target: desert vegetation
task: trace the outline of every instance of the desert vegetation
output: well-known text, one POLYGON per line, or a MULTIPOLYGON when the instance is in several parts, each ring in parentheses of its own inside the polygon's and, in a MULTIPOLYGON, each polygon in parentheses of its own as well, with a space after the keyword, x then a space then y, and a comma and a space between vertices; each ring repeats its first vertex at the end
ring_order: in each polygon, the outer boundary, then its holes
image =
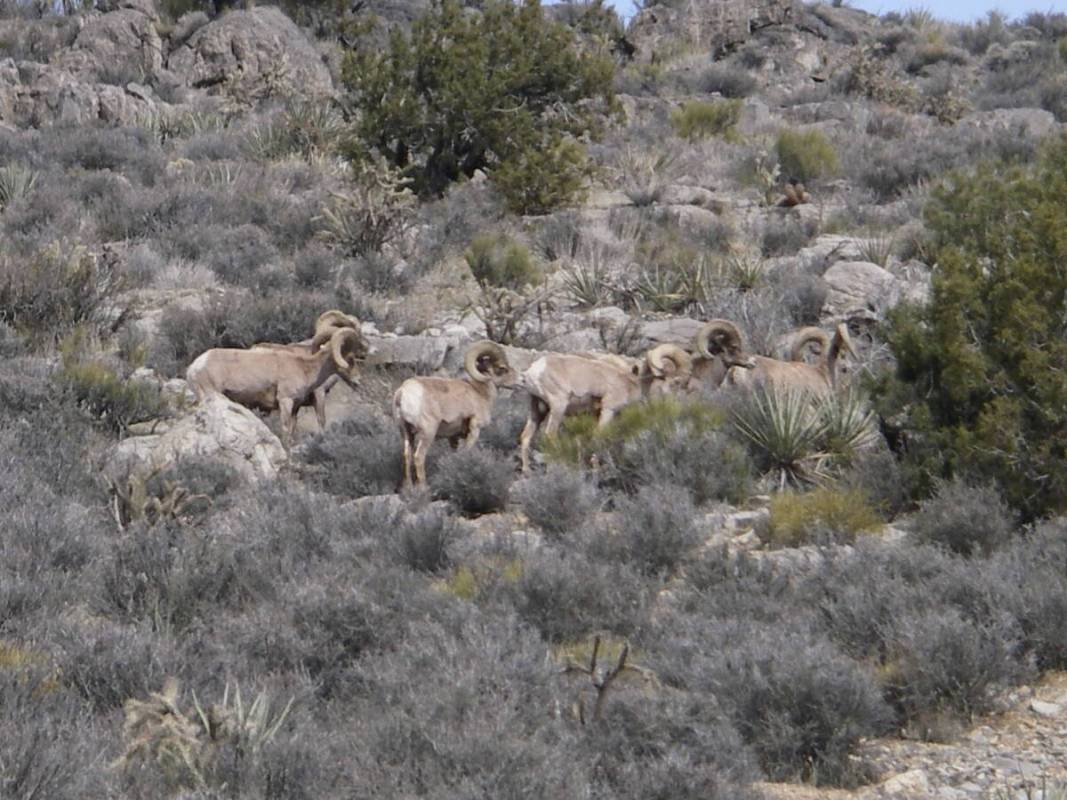
POLYGON ((700 40, 675 3, 654 4, 626 26, 604 2, 355 4, 174 1, 0 3, 0 795, 15 797, 428 797, 759 798, 780 781, 854 789, 888 777, 867 744, 882 737, 951 742, 1019 686, 1067 666, 1067 439, 1063 403, 1067 365, 1067 16, 1053 12, 951 25, 919 11, 875 17, 839 4, 795 2, 791 17, 700 40))

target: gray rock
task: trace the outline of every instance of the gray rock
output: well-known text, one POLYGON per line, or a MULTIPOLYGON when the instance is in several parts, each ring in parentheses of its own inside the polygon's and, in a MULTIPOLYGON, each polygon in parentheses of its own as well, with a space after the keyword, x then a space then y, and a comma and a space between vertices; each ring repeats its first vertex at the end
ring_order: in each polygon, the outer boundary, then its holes
POLYGON ((662 4, 650 6, 639 12, 629 26, 627 37, 636 49, 636 59, 647 63, 655 60, 666 46, 692 45, 696 51, 719 51, 748 40, 754 31, 767 26, 788 23, 794 18, 794 0, 693 0, 677 8, 662 4))
POLYGON ((232 11, 196 31, 188 41, 171 54, 167 66, 188 85, 213 91, 227 85, 233 90, 247 92, 250 100, 259 95, 292 93, 305 99, 332 95, 333 87, 329 71, 314 46, 289 17, 275 7, 263 6, 244 11, 232 11), (244 88, 236 87, 239 82, 244 88))
POLYGON ((912 769, 892 777, 882 783, 880 787, 880 794, 889 797, 918 797, 927 796, 930 790, 930 784, 927 774, 922 769, 912 769))
POLYGON ((458 359, 462 359, 462 351, 473 339, 469 337, 443 336, 406 336, 368 337, 368 341, 377 351, 367 359, 369 364, 384 364, 410 367, 424 375, 444 368, 458 359), (453 352, 458 352, 458 356, 449 357, 453 352))
POLYGON ((279 440, 252 411, 218 396, 208 399, 192 413, 174 422, 166 432, 158 435, 129 437, 116 445, 108 455, 104 469, 106 475, 120 482, 132 475, 146 476, 155 470, 165 468, 187 457, 216 459, 232 467, 239 476, 252 483, 276 477, 287 456, 279 440))
POLYGON ((641 341, 640 345, 643 349, 664 343, 672 343, 687 346, 692 344, 697 332, 703 324, 702 321, 681 317, 645 322, 641 328, 641 341))
POLYGON ((1061 707, 1057 704, 1039 700, 1035 698, 1030 701, 1030 709, 1035 713, 1041 716, 1048 717, 1057 717, 1061 712, 1061 707))
POLYGON ((975 111, 962 118, 957 124, 957 128, 965 130, 969 128, 977 130, 1025 131, 1038 137, 1044 137, 1055 132, 1059 127, 1053 114, 1046 110, 1035 108, 1018 108, 1014 109, 998 109, 987 111, 975 111))
POLYGON ((163 43, 156 29, 157 16, 140 9, 126 7, 106 14, 91 16, 78 35, 71 48, 61 54, 55 66, 68 70, 81 78, 90 77, 97 81, 104 75, 126 74, 139 81, 152 78, 163 68, 163 43))
POLYGON ((589 192, 584 204, 587 208, 596 209, 609 209, 633 206, 633 202, 626 194, 620 191, 595 189, 589 192))
POLYGON ((845 261, 835 263, 822 275, 829 288, 823 312, 827 316, 838 318, 861 312, 871 311, 879 315, 896 304, 901 298, 902 290, 898 280, 888 271, 873 263, 861 261, 845 261))
POLYGON ((664 205, 686 205, 707 207, 715 198, 712 192, 702 187, 673 184, 664 189, 661 194, 659 202, 664 205))

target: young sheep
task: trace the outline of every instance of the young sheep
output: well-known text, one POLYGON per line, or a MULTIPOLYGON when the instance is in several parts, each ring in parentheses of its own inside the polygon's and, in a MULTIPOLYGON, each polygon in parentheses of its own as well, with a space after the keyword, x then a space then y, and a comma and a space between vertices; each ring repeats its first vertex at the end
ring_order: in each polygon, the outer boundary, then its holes
POLYGON ((598 413, 598 427, 606 426, 617 412, 625 406, 650 395, 657 396, 681 390, 689 383, 692 364, 689 354, 676 345, 664 344, 650 350, 643 361, 630 360, 619 356, 590 354, 552 354, 540 357, 521 375, 520 383, 530 394, 530 408, 528 418, 520 437, 520 456, 523 473, 529 472, 529 452, 534 438, 542 428, 549 435, 556 434, 566 416, 590 410, 598 413))
POLYGON ((247 407, 268 412, 277 410, 281 416, 284 446, 288 449, 293 441, 297 410, 312 401, 315 391, 335 374, 351 386, 358 385, 360 361, 366 356, 367 346, 359 333, 347 328, 334 331, 328 338, 323 334, 315 337, 314 352, 304 352, 279 348, 252 348, 247 350, 218 348, 209 350, 197 357, 189 367, 186 374, 187 380, 201 402, 210 394, 218 394, 247 407))
POLYGON ((465 355, 464 363, 468 379, 418 377, 406 379, 394 394, 393 401, 394 416, 403 437, 404 485, 425 484, 425 463, 428 450, 436 438, 448 438, 454 448, 463 438, 468 448, 476 443, 481 429, 489 423, 499 388, 515 386, 517 375, 509 365, 503 349, 494 342, 483 341, 470 346, 465 355))

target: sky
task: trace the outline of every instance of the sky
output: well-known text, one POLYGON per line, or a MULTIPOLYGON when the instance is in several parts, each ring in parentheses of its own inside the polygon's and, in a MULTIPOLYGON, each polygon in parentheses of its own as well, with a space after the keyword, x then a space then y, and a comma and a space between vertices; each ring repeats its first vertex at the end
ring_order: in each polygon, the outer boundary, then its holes
MULTIPOLYGON (((877 14, 921 8, 928 10, 937 18, 949 21, 970 22, 983 17, 991 10, 998 10, 1010 18, 1020 17, 1031 11, 1050 12, 1067 12, 1067 0, 925 0, 848 0, 847 5, 877 14)), ((633 0, 609 0, 624 18, 632 16, 634 7, 633 0)))

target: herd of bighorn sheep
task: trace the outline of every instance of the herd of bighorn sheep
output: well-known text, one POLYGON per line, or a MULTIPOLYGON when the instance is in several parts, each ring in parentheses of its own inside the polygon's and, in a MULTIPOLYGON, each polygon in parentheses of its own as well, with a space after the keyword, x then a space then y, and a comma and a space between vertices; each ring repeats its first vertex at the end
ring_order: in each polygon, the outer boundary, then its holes
MULTIPOLYGON (((426 455, 435 438, 448 439, 453 446, 473 446, 489 421, 500 388, 520 388, 530 395, 529 415, 519 441, 522 472, 529 472, 531 444, 538 433, 556 434, 565 417, 587 410, 597 414, 599 428, 607 424, 621 408, 647 397, 693 394, 728 387, 800 390, 819 398, 831 394, 839 384, 839 361, 843 355, 856 356, 846 326, 838 325, 832 337, 819 328, 805 328, 795 332, 789 361, 749 354, 738 326, 718 318, 705 323, 696 334, 691 350, 669 343, 650 348, 642 358, 596 353, 542 355, 520 374, 509 365, 504 347, 486 340, 472 345, 464 356, 464 378, 415 377, 405 380, 393 395, 393 415, 403 437, 404 485, 424 484, 426 455), (802 359, 810 346, 818 345, 819 362, 809 364, 802 359)), ((327 311, 318 318, 312 339, 292 344, 257 344, 247 349, 211 349, 196 358, 187 370, 187 378, 199 401, 214 393, 256 410, 280 412, 284 446, 292 446, 298 409, 312 404, 320 427, 325 430, 325 392, 338 379, 357 386, 362 362, 371 351, 356 318, 339 311, 327 311)))

